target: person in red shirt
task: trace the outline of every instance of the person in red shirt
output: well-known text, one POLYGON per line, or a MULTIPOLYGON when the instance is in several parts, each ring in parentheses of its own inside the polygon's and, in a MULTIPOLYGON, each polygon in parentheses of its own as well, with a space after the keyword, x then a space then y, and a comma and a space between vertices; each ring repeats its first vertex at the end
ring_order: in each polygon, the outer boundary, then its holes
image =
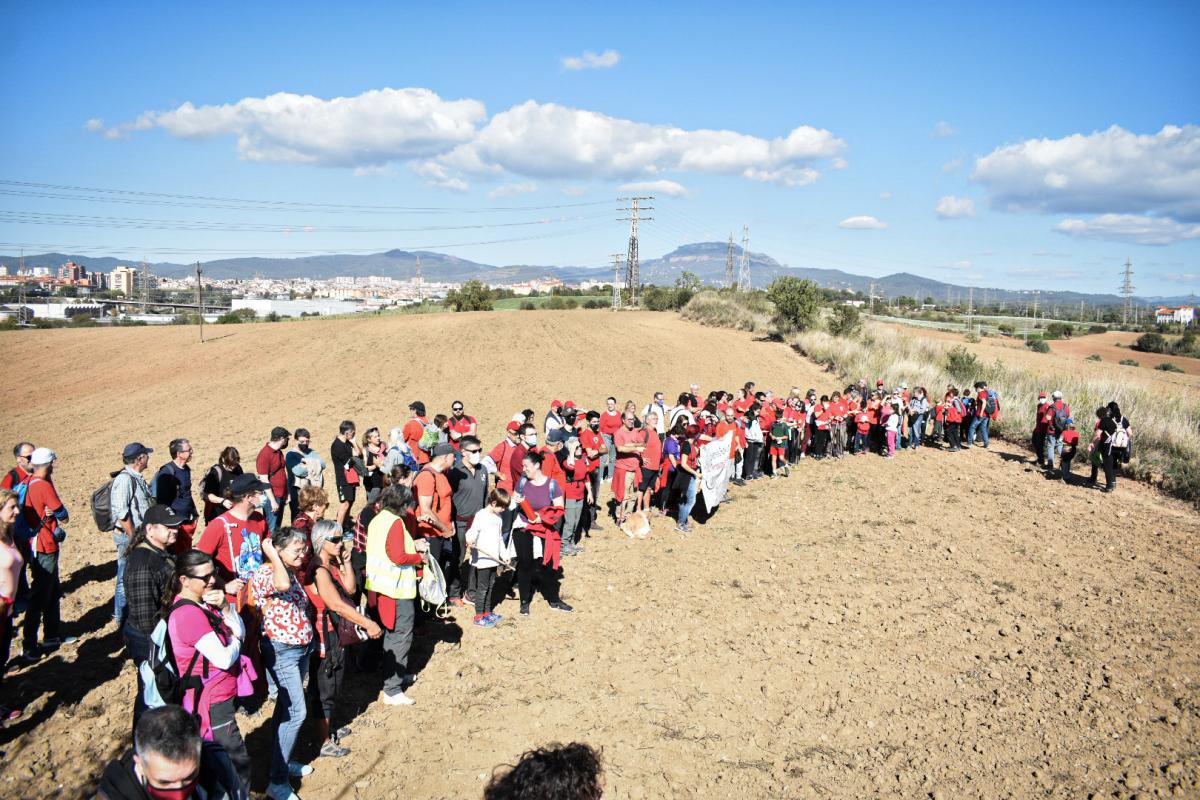
POLYGON ((455 451, 449 444, 438 444, 433 449, 430 461, 417 474, 412 485, 418 504, 418 524, 414 536, 432 540, 430 546, 432 557, 441 561, 442 549, 445 542, 448 555, 449 543, 454 534, 452 504, 452 489, 445 473, 453 464, 455 451))
POLYGON ((830 434, 831 438, 830 455, 835 458, 842 458, 845 452, 846 442, 846 420, 848 412, 847 405, 839 391, 832 394, 829 408, 830 414, 830 434))
POLYGON ((229 601, 237 603, 236 610, 243 611, 248 597, 248 583, 254 572, 265 563, 261 542, 267 535, 267 523, 259 509, 263 493, 268 491, 268 485, 258 480, 255 475, 243 474, 234 478, 229 487, 230 507, 207 524, 195 548, 212 556, 217 564, 218 576, 229 601))
POLYGON ((615 476, 616 452, 614 441, 614 435, 622 427, 622 415, 617 408, 617 401, 615 397, 608 397, 606 401, 606 408, 600 415, 599 431, 604 439, 607 449, 602 462, 602 480, 609 480, 615 476))
POLYGON ((269 440, 260 451, 256 459, 255 471, 259 480, 269 485, 263 509, 268 525, 268 531, 272 533, 278 528, 282 518, 282 513, 288 494, 289 479, 285 461, 284 451, 287 447, 290 439, 290 432, 286 427, 276 426, 271 432, 269 440))
POLYGON ((853 454, 860 455, 869 452, 869 440, 871 429, 871 414, 865 409, 861 409, 856 412, 855 421, 856 430, 853 454))
POLYGON ((588 480, 590 489, 590 496, 587 519, 585 523, 585 531, 600 530, 598 500, 601 481, 601 462, 608 453, 608 445, 600 431, 601 413, 594 411, 589 411, 586 416, 586 425, 580 430, 578 437, 589 464, 588 480))
POLYGON ((428 423, 424 403, 420 401, 414 401, 409 404, 410 418, 402 428, 402 435, 405 442, 409 447, 415 460, 420 467, 430 462, 430 454, 421 448, 419 444, 428 423))
MULTIPOLYGON (((581 524, 584 520, 584 507, 591 504, 591 491, 589 479, 591 463, 578 437, 572 436, 566 440, 565 446, 556 453, 554 459, 557 463, 559 477, 555 478, 562 489, 565 502, 565 513, 561 530, 563 555, 576 555, 584 550, 577 542, 581 524)), ((552 458, 547 454, 543 461, 543 465, 552 458)))
POLYGON ((736 416, 740 417, 744 416, 747 410, 754 404, 755 399, 746 388, 741 388, 737 390, 737 396, 732 405, 736 416))
POLYGON ((1066 419, 1066 428, 1061 435, 1061 439, 1063 447, 1061 455, 1061 472, 1063 482, 1068 485, 1072 484, 1071 475, 1071 463, 1076 454, 1080 438, 1073 419, 1066 419))
POLYGON ((657 430, 659 422, 658 411, 652 409, 646 416, 642 430, 644 438, 644 448, 641 455, 641 477, 639 483, 639 495, 636 508, 647 513, 651 510, 653 497, 658 487, 662 462, 663 441, 657 430))
POLYGON ((640 470, 642 453, 645 448, 645 441, 642 431, 635 428, 636 418, 631 410, 624 414, 622 427, 614 433, 613 440, 616 453, 616 461, 612 487, 614 498, 617 504, 616 511, 616 522, 618 526, 624 523, 626 516, 633 507, 637 497, 637 487, 640 482, 640 470))
POLYGON ((957 388, 951 386, 945 397, 944 423, 950 446, 947 452, 957 452, 961 450, 960 442, 962 422, 965 412, 961 402, 957 388))
POLYGON ((28 603, 23 622, 23 653, 20 660, 27 663, 37 660, 43 652, 38 643, 39 629, 44 628, 45 637, 41 646, 48 649, 75 642, 75 637, 61 638, 60 633, 60 611, 61 589, 59 570, 60 543, 65 539, 66 532, 59 523, 69 521, 69 515, 57 492, 52 478, 57 457, 54 452, 46 448, 37 448, 30 454, 29 463, 31 473, 28 479, 25 499, 22 509, 25 523, 33 533, 32 544, 33 553, 29 566, 32 580, 28 603))
POLYGON ((1049 404, 1049 400, 1046 391, 1040 391, 1038 395, 1038 404, 1035 410, 1035 424, 1032 435, 1032 443, 1038 466, 1043 467, 1045 462, 1044 451, 1045 441, 1050 422, 1046 414, 1046 410, 1049 404))
POLYGON ((461 447, 461 440, 463 436, 476 436, 477 423, 475 418, 464 413, 464 403, 457 400, 452 402, 451 408, 452 414, 448 419, 446 428, 448 432, 450 444, 458 451, 461 447))
POLYGON ((6 474, 0 481, 0 488, 15 492, 20 484, 26 482, 32 474, 29 460, 36 447, 31 442, 21 442, 13 447, 13 453, 16 460, 16 466, 6 474))
POLYGON ((512 475, 508 467, 513 452, 521 446, 520 433, 522 424, 514 421, 507 423, 505 437, 487 454, 491 464, 486 468, 495 473, 497 487, 502 488, 511 494, 514 486, 512 475))

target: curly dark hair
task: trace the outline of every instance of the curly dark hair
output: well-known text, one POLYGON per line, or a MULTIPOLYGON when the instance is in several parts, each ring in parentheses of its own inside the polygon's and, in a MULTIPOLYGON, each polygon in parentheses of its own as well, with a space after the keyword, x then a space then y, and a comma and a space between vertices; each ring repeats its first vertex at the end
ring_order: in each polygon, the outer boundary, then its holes
POLYGON ((587 744, 575 742, 567 745, 554 744, 525 752, 516 765, 496 768, 503 771, 494 773, 484 792, 484 800, 599 800, 603 793, 601 781, 602 765, 600 753, 587 744))

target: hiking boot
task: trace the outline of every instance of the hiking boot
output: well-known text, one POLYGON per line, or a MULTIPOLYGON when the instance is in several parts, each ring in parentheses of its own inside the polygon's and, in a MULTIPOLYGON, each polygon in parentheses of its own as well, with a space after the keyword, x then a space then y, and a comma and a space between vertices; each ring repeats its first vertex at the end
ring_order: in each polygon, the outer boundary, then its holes
POLYGON ((522 603, 520 606, 519 613, 521 616, 528 617, 530 616, 530 604, 526 603, 522 603))
POLYGON ((337 758, 344 757, 350 754, 349 748, 343 746, 333 740, 329 740, 323 744, 319 752, 319 757, 326 757, 337 758))
POLYGON ((344 727, 339 728, 334 735, 335 739, 340 742, 341 739, 349 736, 353 733, 351 727, 347 726, 342 726, 344 727))
POLYGON ((560 600, 559 601, 553 602, 549 604, 552 609, 558 611, 566 613, 570 613, 574 611, 573 607, 560 600))

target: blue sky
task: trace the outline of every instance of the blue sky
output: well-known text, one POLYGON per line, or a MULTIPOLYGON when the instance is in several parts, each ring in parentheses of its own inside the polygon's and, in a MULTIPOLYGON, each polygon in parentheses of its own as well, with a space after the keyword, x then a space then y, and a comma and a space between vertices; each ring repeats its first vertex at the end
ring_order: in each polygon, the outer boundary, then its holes
POLYGON ((749 227, 751 247, 786 263, 877 275, 905 271, 978 286, 1113 291, 1128 256, 1140 294, 1183 294, 1200 289, 1200 10, 1197 4, 921 4, 603 4, 360 4, 334 11, 326 4, 9 4, 0 6, 8 46, 0 54, 0 87, 11 115, 0 131, 0 252, 59 250, 188 262, 232 255, 431 248, 487 263, 603 264, 626 244, 627 228, 615 220, 616 196, 656 194, 654 221, 643 226, 643 258, 749 227), (160 193, 166 197, 49 188, 65 187, 160 193), (251 200, 230 205, 180 196, 251 200))

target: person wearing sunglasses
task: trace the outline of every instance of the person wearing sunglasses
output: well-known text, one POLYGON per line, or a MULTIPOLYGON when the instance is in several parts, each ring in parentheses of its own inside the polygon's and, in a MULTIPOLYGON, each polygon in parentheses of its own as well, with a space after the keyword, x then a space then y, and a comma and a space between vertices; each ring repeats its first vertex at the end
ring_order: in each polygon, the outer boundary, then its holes
POLYGON ((489 487, 488 472, 482 465, 482 442, 472 434, 462 437, 460 444, 462 459, 448 471, 447 476, 452 492, 451 501, 455 536, 452 566, 445 576, 449 583, 449 602, 456 607, 473 603, 476 579, 469 561, 463 561, 466 550, 466 534, 474 518, 486 505, 489 487))
POLYGON ((449 435, 449 441, 457 450, 461 450, 463 437, 476 436, 477 422, 475 418, 464 413, 464 404, 460 401, 453 401, 451 407, 452 413, 447 422, 446 429, 449 435))
POLYGON ((333 727, 332 722, 345 671, 347 653, 339 634, 339 627, 347 622, 357 626, 371 639, 379 639, 383 632, 381 626, 360 613, 353 600, 358 587, 349 555, 348 544, 339 525, 333 520, 320 519, 313 526, 311 536, 313 555, 304 580, 304 589, 316 612, 317 651, 311 656, 309 688, 318 731, 322 744, 319 755, 323 757, 343 757, 351 752, 341 741, 352 732, 349 727, 333 727))
POLYGON ((245 626, 221 585, 217 566, 212 556, 198 550, 190 550, 177 558, 173 575, 164 593, 162 615, 167 622, 167 632, 180 676, 188 687, 183 700, 184 709, 199 716, 201 736, 223 746, 245 787, 250 787, 250 758, 236 721, 235 701, 239 693, 239 682, 245 688, 253 677, 253 669, 242 654, 245 626))

